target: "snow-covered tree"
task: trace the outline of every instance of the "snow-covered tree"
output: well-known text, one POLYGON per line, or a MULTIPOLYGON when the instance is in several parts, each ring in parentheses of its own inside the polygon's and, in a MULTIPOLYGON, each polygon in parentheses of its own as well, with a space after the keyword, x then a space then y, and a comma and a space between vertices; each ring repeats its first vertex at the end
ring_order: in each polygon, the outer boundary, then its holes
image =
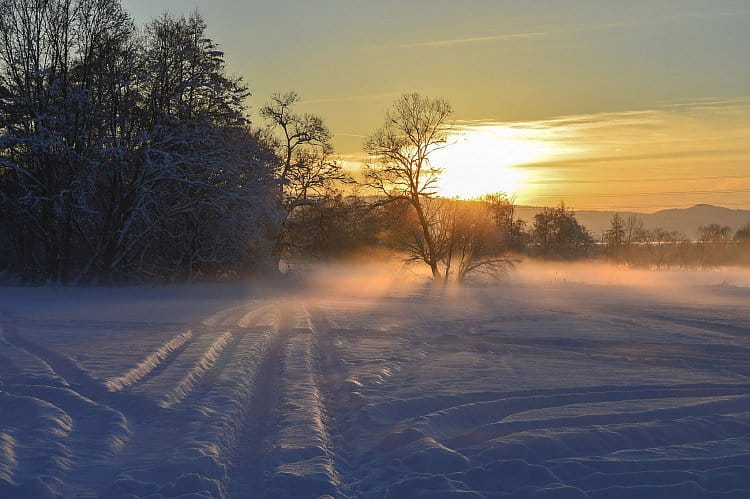
POLYGON ((185 19, 164 15, 149 24, 141 35, 117 0, 0 0, 0 210, 0 234, 13 246, 4 264, 29 280, 111 283, 136 279, 186 279, 234 276, 263 262, 264 219, 273 218, 275 185, 273 155, 261 136, 250 128, 243 103, 249 92, 241 80, 227 75, 222 52, 205 34, 206 25, 197 13, 185 19))

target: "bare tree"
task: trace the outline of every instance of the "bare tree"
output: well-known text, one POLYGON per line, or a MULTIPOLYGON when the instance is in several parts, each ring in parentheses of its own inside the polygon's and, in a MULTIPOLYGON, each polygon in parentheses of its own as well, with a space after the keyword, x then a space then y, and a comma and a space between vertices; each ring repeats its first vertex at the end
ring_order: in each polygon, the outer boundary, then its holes
POLYGON ((630 215, 625 222, 625 257, 628 264, 629 265, 639 264, 634 258, 637 252, 636 249, 646 241, 648 231, 646 230, 642 219, 636 215, 630 215))
POLYGON ((420 237, 414 238, 415 246, 411 256, 416 256, 429 266, 434 280, 441 280, 443 276, 439 267, 443 256, 436 238, 434 220, 436 213, 428 213, 425 204, 434 195, 440 169, 430 162, 431 154, 447 145, 452 108, 447 100, 429 98, 416 93, 401 95, 387 112, 383 126, 365 140, 364 149, 370 158, 365 167, 366 184, 384 195, 387 202, 402 200, 410 205, 417 218, 420 237))
POLYGON ((642 235, 642 243, 646 250, 648 255, 647 259, 648 265, 660 270, 663 269, 668 269, 680 264, 687 266, 690 259, 688 251, 691 245, 690 241, 682 234, 676 231, 672 231, 659 227, 650 230, 646 230, 642 235))
POLYGON ((444 268, 444 280, 446 281, 453 275, 458 283, 466 281, 472 274, 483 274, 496 277, 508 270, 513 264, 513 260, 505 256, 504 240, 505 232, 496 219, 497 212, 492 200, 497 198, 490 197, 484 199, 468 201, 450 200, 443 200, 445 213, 444 235, 441 239, 444 268))
POLYGON ((292 236, 301 232, 288 230, 291 219, 298 208, 323 206, 321 202, 333 191, 338 184, 351 182, 351 178, 333 157, 332 134, 321 117, 309 113, 299 114, 293 108, 302 100, 294 91, 283 94, 274 94, 268 103, 260 109, 260 114, 268 123, 269 138, 275 149, 278 159, 277 177, 280 185, 278 199, 281 208, 280 217, 274 229, 275 235, 275 244, 274 253, 278 261, 293 248, 311 243, 292 236))
MULTIPOLYGON (((454 280, 460 284, 475 275, 499 277, 513 265, 514 260, 508 257, 505 242, 505 231, 497 222, 493 204, 486 199, 472 200, 448 199, 436 197, 422 199, 422 206, 436 252, 439 256, 439 278, 433 276, 434 281, 444 283, 454 280)), ((407 200, 398 200, 384 206, 385 236, 390 246, 403 254, 408 262, 425 262, 429 256, 429 251, 421 224, 416 211, 407 200)))

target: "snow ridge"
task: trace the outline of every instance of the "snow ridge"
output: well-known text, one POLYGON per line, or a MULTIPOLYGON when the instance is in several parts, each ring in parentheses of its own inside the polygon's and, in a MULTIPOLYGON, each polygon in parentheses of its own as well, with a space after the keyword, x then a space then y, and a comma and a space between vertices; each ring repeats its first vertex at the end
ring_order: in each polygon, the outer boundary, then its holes
POLYGON ((11 482, 17 465, 17 461, 15 452, 16 442, 12 435, 0 431, 0 481, 11 482))
POLYGON ((233 336, 231 331, 227 331, 220 336, 210 347, 196 365, 195 365, 172 391, 166 395, 159 405, 165 408, 172 407, 178 404, 195 388, 211 367, 218 359, 221 353, 224 349, 231 341, 233 336))
POLYGON ((186 343, 192 339, 192 331, 188 330, 175 336, 154 352, 139 362, 136 366, 120 376, 110 378, 105 381, 105 385, 109 391, 115 392, 123 389, 135 383, 145 376, 158 366, 168 357, 175 352, 183 347, 186 343))

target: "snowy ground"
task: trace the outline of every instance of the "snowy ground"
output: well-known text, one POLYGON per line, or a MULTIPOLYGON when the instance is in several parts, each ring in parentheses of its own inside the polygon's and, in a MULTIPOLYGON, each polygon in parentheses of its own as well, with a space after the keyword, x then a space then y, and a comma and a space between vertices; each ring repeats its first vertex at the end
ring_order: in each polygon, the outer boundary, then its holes
POLYGON ((744 273, 654 274, 567 268, 520 272, 506 286, 434 292, 418 281, 396 285, 394 280, 365 273, 329 272, 310 276, 309 291, 287 294, 233 285, 115 290, 0 289, 0 497, 319 497, 668 497, 750 498, 750 288, 744 273))

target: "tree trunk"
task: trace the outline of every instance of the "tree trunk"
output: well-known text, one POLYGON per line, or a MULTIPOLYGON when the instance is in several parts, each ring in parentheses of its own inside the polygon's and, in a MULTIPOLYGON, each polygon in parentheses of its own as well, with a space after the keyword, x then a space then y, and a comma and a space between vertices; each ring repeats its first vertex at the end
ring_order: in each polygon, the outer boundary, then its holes
POLYGON ((438 265, 437 257, 435 247, 430 228, 423 211, 418 195, 416 196, 412 195, 411 201, 417 213, 418 217, 423 233, 428 252, 428 260, 427 262, 431 269, 434 281, 439 282, 442 278, 438 265))

